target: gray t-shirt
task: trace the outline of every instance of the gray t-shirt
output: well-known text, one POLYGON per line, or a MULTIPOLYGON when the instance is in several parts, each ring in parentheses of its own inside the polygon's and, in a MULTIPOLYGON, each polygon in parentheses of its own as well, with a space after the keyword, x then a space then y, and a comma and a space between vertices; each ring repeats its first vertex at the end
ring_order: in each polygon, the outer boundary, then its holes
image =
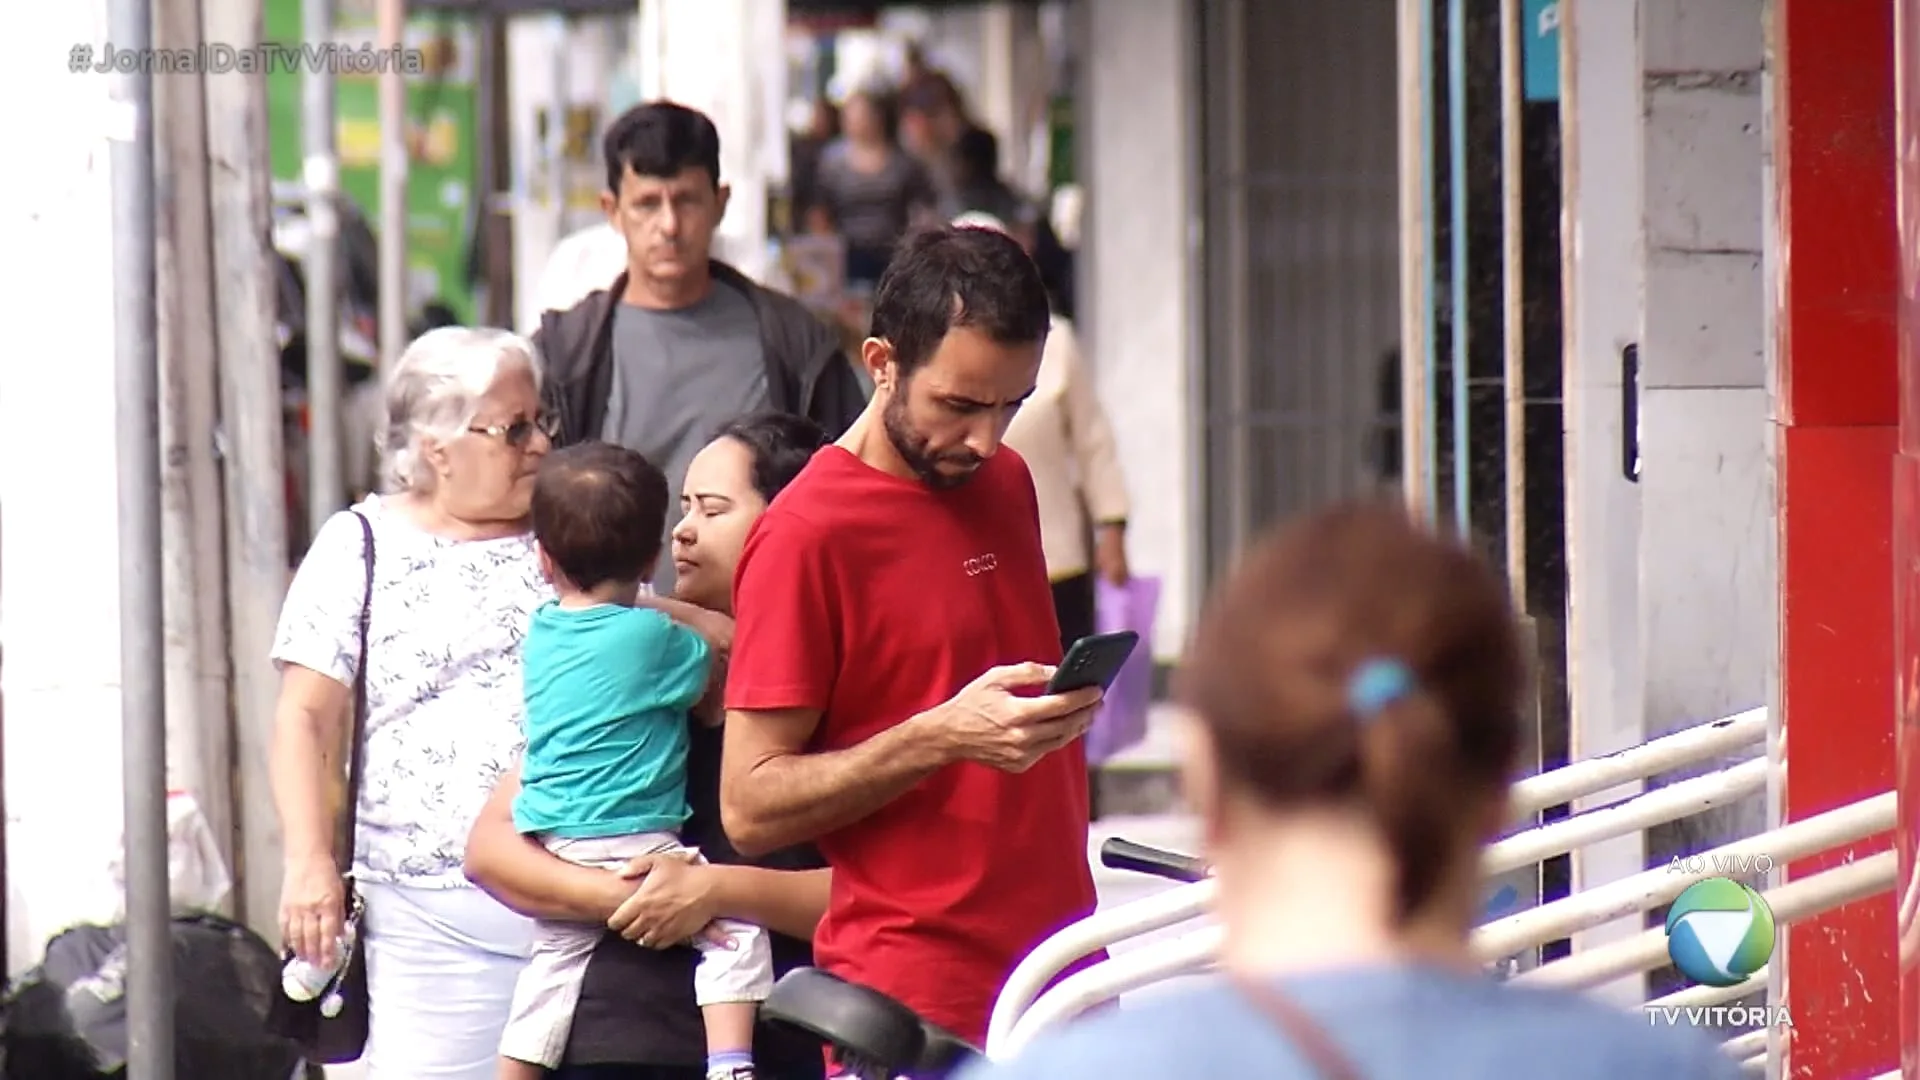
MULTIPOLYGON (((1374 967, 1288 978, 1277 984, 1324 1032, 1366 1080, 1686 1080, 1739 1080, 1740 1070, 1702 1031, 1650 1026, 1645 1017, 1570 993, 1504 986, 1473 976, 1411 965, 1374 967)), ((1115 1080, 1181 1077, 1258 1077, 1262 1080, 1324 1080, 1275 1023, 1224 982, 1213 981, 1074 1024, 1042 1037, 1010 1063, 964 1070, 960 1080, 1115 1080)))
POLYGON ((915 208, 933 209, 939 199, 932 180, 924 167, 902 150, 893 149, 880 171, 870 173, 854 168, 847 143, 838 141, 824 151, 815 176, 816 199, 830 210, 837 230, 851 248, 889 252, 909 228, 915 208))
MULTIPOLYGON (((717 281, 706 298, 689 308, 667 311, 622 304, 614 316, 612 344, 612 379, 602 438, 640 452, 667 475, 670 497, 666 541, 679 517, 678 500, 689 462, 722 424, 771 404, 757 315, 748 296, 717 281)), ((664 550, 653 581, 657 592, 666 594, 673 588, 673 567, 664 550)))

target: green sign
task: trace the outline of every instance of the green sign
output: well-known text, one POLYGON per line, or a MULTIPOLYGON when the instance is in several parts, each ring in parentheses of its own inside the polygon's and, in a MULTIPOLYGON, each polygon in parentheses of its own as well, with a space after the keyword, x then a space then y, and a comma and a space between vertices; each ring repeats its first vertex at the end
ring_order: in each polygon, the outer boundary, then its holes
MULTIPOLYGON (((475 305, 469 278, 474 193, 477 185, 475 52, 477 47, 471 22, 459 16, 429 14, 410 18, 405 31, 405 50, 419 57, 418 74, 407 74, 406 106, 408 122, 407 238, 410 312, 432 299, 446 303, 464 323, 476 321, 475 305)), ((336 135, 342 193, 378 228, 380 134, 377 74, 336 73, 336 135)), ((284 181, 299 181, 303 156, 302 91, 304 72, 276 69, 268 77, 268 132, 274 177, 284 181)), ((339 0, 335 41, 356 50, 375 41, 374 9, 370 0, 339 0)), ((291 46, 303 43, 302 0, 265 0, 264 37, 269 42, 291 46)))
POLYGON ((1048 185, 1050 190, 1075 183, 1076 168, 1075 121, 1072 96, 1060 93, 1049 102, 1048 125, 1048 185))

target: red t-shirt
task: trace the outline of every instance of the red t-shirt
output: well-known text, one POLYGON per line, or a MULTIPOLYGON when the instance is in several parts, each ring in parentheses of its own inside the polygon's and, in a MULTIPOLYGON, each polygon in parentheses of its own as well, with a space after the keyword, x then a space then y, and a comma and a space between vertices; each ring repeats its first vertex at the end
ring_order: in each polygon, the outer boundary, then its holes
MULTIPOLYGON (((1060 649, 1030 472, 1018 455, 1005 449, 984 463, 966 485, 942 491, 876 470, 837 446, 821 451, 757 522, 747 542, 735 583, 737 621, 725 702, 731 710, 819 709, 823 715, 810 750, 845 749, 948 699, 991 666, 1022 662, 1058 663, 1060 649)), ((1016 775, 967 761, 945 767, 875 814, 818 841, 834 872, 828 910, 814 938, 816 963, 830 971, 893 996, 937 1024, 976 1042, 983 1039, 993 1002, 1012 968, 1045 937, 1094 910, 1096 899, 1088 858, 1088 793, 1084 748, 1077 742, 1016 775)))

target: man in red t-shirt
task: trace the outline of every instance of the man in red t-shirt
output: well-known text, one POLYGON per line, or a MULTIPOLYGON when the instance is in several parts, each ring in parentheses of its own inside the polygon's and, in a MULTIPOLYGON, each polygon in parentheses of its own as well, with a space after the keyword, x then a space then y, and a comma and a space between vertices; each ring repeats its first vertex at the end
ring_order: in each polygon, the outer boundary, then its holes
POLYGON ((879 283, 862 358, 875 383, 874 399, 842 439, 819 452, 756 524, 739 565, 721 788, 722 822, 739 851, 749 854, 815 840, 833 869, 829 906, 815 936, 816 963, 842 977, 881 990, 964 1038, 983 1040, 992 1003, 1013 967, 1046 936, 1095 909, 1095 893, 1087 856, 1087 775, 1081 742, 1100 692, 1042 693, 1061 651, 1027 465, 999 442, 1019 404, 1033 392, 1050 316, 1039 273, 1017 243, 994 230, 946 227, 905 242, 879 283))

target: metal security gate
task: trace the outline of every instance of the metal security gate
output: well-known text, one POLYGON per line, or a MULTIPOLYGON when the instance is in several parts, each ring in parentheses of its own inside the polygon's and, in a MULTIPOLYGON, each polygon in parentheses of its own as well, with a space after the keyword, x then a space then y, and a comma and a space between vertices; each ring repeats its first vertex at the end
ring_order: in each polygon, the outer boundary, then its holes
POLYGON ((1213 578, 1254 530, 1277 518, 1390 483, 1398 472, 1399 446, 1390 413, 1397 412, 1399 319, 1396 113, 1396 18, 1394 0, 1193 0, 1198 11, 1203 243, 1202 288, 1206 573, 1213 578))

